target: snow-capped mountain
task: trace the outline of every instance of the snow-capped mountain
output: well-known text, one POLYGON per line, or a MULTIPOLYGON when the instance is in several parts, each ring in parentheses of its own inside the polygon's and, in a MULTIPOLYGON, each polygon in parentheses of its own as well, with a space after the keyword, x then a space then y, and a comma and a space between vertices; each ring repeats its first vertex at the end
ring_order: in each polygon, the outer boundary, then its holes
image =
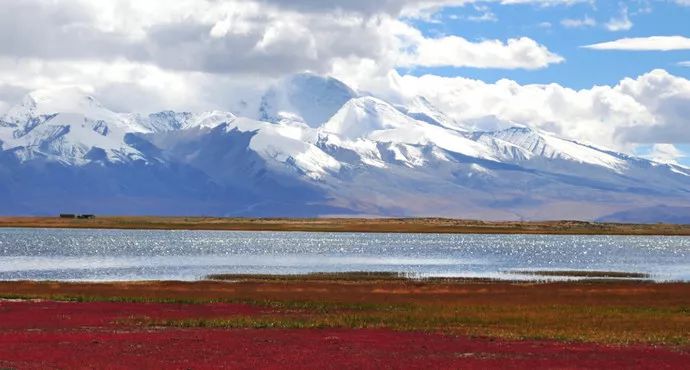
POLYGON ((283 79, 269 88, 261 99, 259 110, 253 118, 274 123, 283 121, 300 122, 314 128, 324 123, 346 103, 351 99, 357 97, 357 93, 346 85, 338 80, 331 78, 325 78, 309 73, 304 73, 291 76, 283 79))
POLYGON ((61 212, 82 212, 108 214, 244 215, 271 216, 370 215, 383 216, 438 216, 492 219, 600 219, 632 209, 663 206, 690 207, 690 170, 681 166, 662 164, 572 141, 523 126, 488 132, 472 132, 466 124, 453 120, 423 97, 415 97, 404 104, 393 105, 379 98, 356 92, 338 80, 304 73, 281 80, 268 89, 256 104, 258 112, 243 112, 243 116, 221 111, 199 112, 116 113, 90 96, 76 89, 43 90, 30 93, 0 118, 0 214, 53 214, 61 212))

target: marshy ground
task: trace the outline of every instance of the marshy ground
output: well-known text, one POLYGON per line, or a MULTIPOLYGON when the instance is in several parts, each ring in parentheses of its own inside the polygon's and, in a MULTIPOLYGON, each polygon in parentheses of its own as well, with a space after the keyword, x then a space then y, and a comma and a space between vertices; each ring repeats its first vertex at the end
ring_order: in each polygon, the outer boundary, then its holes
POLYGON ((690 284, 611 280, 592 282, 535 283, 453 279, 411 280, 388 274, 359 273, 342 275, 274 276, 225 275, 198 282, 64 283, 52 282, 0 282, 0 367, 33 368, 58 367, 99 367, 109 358, 131 364, 173 368, 206 368, 219 363, 237 367, 282 367, 289 364, 299 367, 447 367, 480 368, 493 367, 682 367, 690 362, 690 284))

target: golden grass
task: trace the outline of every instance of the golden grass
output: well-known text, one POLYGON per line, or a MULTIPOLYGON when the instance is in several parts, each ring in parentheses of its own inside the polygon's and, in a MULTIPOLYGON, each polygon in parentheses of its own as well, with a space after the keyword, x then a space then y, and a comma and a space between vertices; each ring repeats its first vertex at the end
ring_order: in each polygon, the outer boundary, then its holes
POLYGON ((229 302, 257 305, 268 309, 269 314, 250 316, 233 316, 220 318, 159 321, 145 318, 131 318, 142 326, 242 328, 389 328, 399 330, 417 330, 514 339, 548 339, 618 344, 643 343, 686 346, 690 344, 690 284, 674 283, 617 282, 597 283, 583 282, 538 284, 528 283, 474 281, 412 281, 401 279, 386 279, 381 280, 334 279, 326 274, 321 280, 315 275, 301 280, 294 276, 283 279, 277 277, 254 280, 248 277, 236 282, 203 281, 194 283, 174 282, 103 283, 13 282, 0 282, 0 298, 36 298, 85 301, 190 303, 229 302))
POLYGON ((565 305, 549 306, 531 306, 527 307, 439 305, 416 304, 408 307, 378 308, 348 312, 313 312, 306 309, 297 315, 257 316, 236 316, 222 319, 143 320, 139 324, 154 326, 219 328, 283 328, 290 329, 313 328, 389 328, 397 330, 430 331, 464 335, 512 339, 542 339, 619 344, 641 343, 667 345, 690 345, 687 329, 690 323, 682 309, 658 310, 622 308, 585 308, 565 305))

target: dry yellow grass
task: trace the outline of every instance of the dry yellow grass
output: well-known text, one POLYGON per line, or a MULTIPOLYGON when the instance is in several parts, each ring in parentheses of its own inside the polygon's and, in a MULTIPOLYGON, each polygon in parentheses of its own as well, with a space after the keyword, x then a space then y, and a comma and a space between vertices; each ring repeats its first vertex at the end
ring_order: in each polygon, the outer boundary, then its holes
POLYGON ((219 218, 197 217, 98 217, 92 220, 63 219, 56 217, 0 217, 0 227, 57 228, 147 229, 206 230, 288 231, 341 232, 399 232, 422 233, 470 233, 503 234, 557 234, 590 235, 677 235, 690 236, 690 225, 680 225, 658 224, 648 225, 597 223, 573 221, 515 222, 496 222, 435 218, 377 218, 373 219, 355 218, 317 218, 313 219, 273 218, 219 218))

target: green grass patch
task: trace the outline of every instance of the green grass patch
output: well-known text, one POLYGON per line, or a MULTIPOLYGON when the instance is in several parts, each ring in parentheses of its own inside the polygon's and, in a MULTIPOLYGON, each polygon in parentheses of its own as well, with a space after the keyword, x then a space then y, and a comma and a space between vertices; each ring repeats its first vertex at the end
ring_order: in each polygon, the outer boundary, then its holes
POLYGON ((536 276, 553 277, 572 277, 595 278, 610 278, 621 279, 625 278, 630 279, 647 279, 651 278, 651 275, 646 273, 631 272, 613 271, 600 271, 578 270, 510 270, 506 273, 536 276))
POLYGON ((384 307, 356 312, 313 313, 305 315, 236 316, 222 319, 146 320, 138 324, 159 327, 198 328, 218 328, 237 329, 241 328, 264 329, 276 328, 287 329, 348 328, 352 329, 379 328, 407 331, 443 332, 456 334, 513 339, 543 339, 573 342, 591 342, 617 344, 642 343, 677 345, 686 345, 690 343, 687 333, 682 330, 690 324, 688 317, 677 309, 614 307, 595 308, 578 306, 507 307, 495 306, 463 306, 420 305, 394 308, 384 307))

